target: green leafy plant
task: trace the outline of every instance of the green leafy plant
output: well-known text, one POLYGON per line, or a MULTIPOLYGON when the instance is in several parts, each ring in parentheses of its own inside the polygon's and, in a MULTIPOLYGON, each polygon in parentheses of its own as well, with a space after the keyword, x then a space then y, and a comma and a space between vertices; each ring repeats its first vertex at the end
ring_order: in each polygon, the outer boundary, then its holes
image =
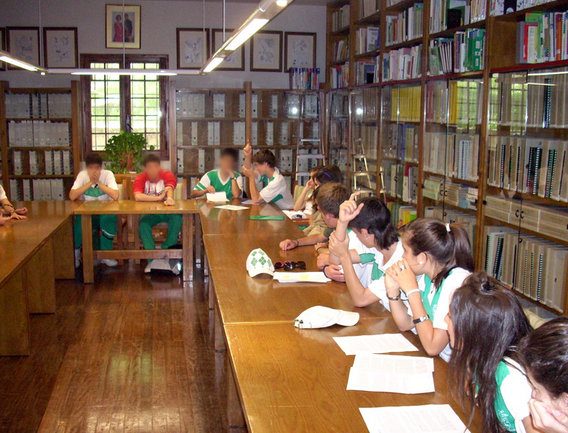
POLYGON ((105 147, 106 158, 110 163, 108 168, 115 173, 120 173, 139 172, 141 168, 141 164, 143 160, 145 151, 150 150, 154 150, 154 146, 147 147, 147 142, 143 134, 139 133, 133 133, 122 131, 117 135, 112 136, 108 141, 105 147))

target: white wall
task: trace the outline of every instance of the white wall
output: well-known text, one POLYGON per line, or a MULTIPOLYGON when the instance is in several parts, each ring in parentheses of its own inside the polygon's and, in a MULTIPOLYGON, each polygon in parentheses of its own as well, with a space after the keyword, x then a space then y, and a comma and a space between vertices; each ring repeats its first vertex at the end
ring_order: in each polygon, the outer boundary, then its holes
MULTIPOLYGON (((142 6, 141 41, 141 50, 127 50, 128 52, 146 54, 169 54, 170 67, 176 68, 176 28, 202 28, 203 3, 190 1, 144 0, 129 0, 124 4, 136 4, 142 6)), ((122 1, 104 0, 43 0, 41 6, 42 26, 78 27, 79 53, 121 53, 120 49, 105 49, 105 3, 120 4, 122 1)), ((288 88, 288 75, 284 73, 249 72, 250 46, 247 42, 245 57, 245 72, 225 71, 217 71, 205 76, 181 76, 175 77, 178 87, 241 87, 245 81, 252 81, 255 88, 288 88)), ((321 68, 323 80, 325 63, 325 6, 291 5, 266 26, 266 30, 317 32, 317 66, 321 68)), ((0 27, 11 26, 38 26, 38 0, 0 0, 0 27)), ((48 76, 42 77, 32 73, 16 71, 0 72, 0 80, 9 81, 11 87, 64 87, 69 85, 70 76, 48 76)), ((232 3, 227 3, 227 28, 237 28, 254 10, 256 3, 232 3)), ((209 0, 205 4, 205 28, 222 28, 222 3, 209 0)))

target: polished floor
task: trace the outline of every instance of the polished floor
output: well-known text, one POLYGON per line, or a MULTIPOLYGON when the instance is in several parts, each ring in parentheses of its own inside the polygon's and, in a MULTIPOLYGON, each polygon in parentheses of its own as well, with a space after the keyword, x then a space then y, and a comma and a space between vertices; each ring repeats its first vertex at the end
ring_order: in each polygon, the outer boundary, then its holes
POLYGON ((6 432, 188 432, 222 432, 224 423, 223 398, 225 354, 213 351, 212 338, 213 326, 201 275, 197 272, 195 283, 183 285, 179 278, 143 275, 140 266, 129 264, 117 269, 99 269, 94 286, 86 288, 78 281, 58 281, 57 286, 57 313, 53 315, 33 315, 31 320, 32 356, 0 359, 0 432, 6 432))

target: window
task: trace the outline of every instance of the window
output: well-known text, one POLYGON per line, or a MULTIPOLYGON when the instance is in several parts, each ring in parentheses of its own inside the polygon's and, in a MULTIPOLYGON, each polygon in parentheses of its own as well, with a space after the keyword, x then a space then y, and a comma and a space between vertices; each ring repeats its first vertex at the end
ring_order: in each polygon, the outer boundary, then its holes
MULTIPOLYGON (((113 74, 101 74, 82 77, 85 106, 85 123, 84 134, 85 152, 103 152, 109 138, 123 130, 144 134, 148 144, 148 149, 154 149, 162 158, 167 159, 168 155, 166 132, 167 118, 166 106, 167 78, 144 74, 128 76, 113 74)), ((126 55, 124 59, 121 55, 82 55, 82 67, 96 69, 160 69, 167 68, 167 56, 126 55)))

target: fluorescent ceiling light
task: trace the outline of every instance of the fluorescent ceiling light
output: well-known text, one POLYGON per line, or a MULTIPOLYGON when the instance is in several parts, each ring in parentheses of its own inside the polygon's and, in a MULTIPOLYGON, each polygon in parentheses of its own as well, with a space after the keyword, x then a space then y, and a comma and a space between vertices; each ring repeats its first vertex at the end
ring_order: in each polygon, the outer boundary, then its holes
POLYGON ((254 18, 250 23, 243 28, 238 30, 238 32, 225 49, 229 51, 234 51, 247 41, 248 39, 269 22, 269 19, 261 18, 254 18))
POLYGON ((4 51, 0 51, 0 61, 10 64, 19 68, 27 70, 33 72, 44 71, 44 69, 38 66, 36 66, 30 63, 20 59, 4 51))
POLYGON ((529 77, 534 76, 540 76, 557 75, 561 75, 568 74, 568 70, 564 70, 563 71, 559 71, 539 72, 534 72, 528 73, 528 75, 529 77))
POLYGON ((206 65, 203 70, 203 72, 207 73, 213 71, 218 65, 224 61, 224 58, 222 57, 215 57, 209 61, 206 65))
POLYGON ((286 0, 277 0, 276 2, 277 6, 282 7, 286 7, 288 3, 288 1, 286 0))
MULTIPOLYGON (((174 76, 179 74, 179 70, 157 69, 114 69, 110 68, 100 69, 92 69, 88 68, 80 69, 72 69, 54 68, 47 71, 50 74, 91 75, 134 75, 157 76, 174 76)), ((195 74, 194 71, 191 75, 195 74)))

